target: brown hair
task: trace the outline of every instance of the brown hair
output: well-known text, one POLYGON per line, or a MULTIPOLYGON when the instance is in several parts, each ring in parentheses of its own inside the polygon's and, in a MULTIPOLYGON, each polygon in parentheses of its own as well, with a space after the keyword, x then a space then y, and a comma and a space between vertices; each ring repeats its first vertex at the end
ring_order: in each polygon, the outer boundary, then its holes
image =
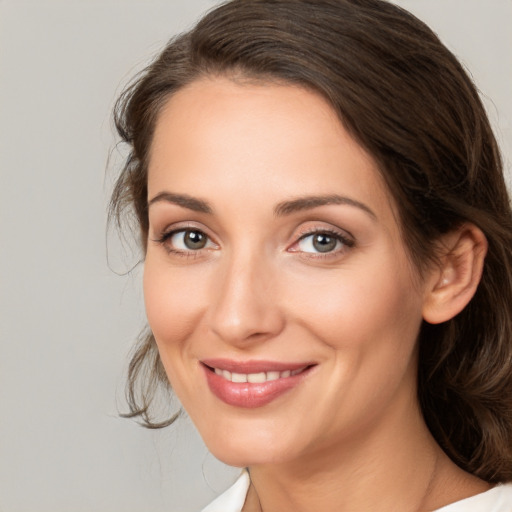
MULTIPOLYGON (((428 428, 448 455, 462 468, 490 482, 512 480, 512 216, 497 145, 476 89, 461 65, 427 26, 403 9, 381 0, 232 0, 211 11, 190 31, 172 40, 155 60, 120 97, 115 108, 115 123, 122 140, 130 146, 130 153, 113 192, 110 213, 118 222, 131 209, 139 224, 142 246, 144 250, 148 231, 147 204, 147 165, 154 127, 163 103, 176 91, 204 75, 220 75, 293 84, 318 92, 329 102, 353 137, 374 156, 397 205, 405 242, 419 273, 435 258, 435 240, 464 222, 472 222, 484 232, 489 244, 482 280, 472 301, 458 316, 440 325, 424 324, 421 329, 418 386, 419 399, 428 428)), ((127 393, 131 416, 140 416, 147 427, 162 427, 173 420, 157 421, 151 410, 154 394, 159 386, 169 387, 152 335, 142 336, 130 363, 127 393)))

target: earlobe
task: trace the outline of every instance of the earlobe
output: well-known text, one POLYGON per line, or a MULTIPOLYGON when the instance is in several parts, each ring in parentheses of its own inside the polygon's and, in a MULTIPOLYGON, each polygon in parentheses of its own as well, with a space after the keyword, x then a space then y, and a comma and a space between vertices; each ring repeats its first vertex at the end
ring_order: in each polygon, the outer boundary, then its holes
POLYGON ((425 321, 434 324, 445 322, 460 313, 469 302, 475 293, 481 278, 488 245, 486 237, 480 229, 472 224, 463 224, 460 228, 447 234, 440 240, 439 261, 439 266, 433 269, 427 281, 427 285, 425 289, 425 298, 423 306, 423 317, 425 321))

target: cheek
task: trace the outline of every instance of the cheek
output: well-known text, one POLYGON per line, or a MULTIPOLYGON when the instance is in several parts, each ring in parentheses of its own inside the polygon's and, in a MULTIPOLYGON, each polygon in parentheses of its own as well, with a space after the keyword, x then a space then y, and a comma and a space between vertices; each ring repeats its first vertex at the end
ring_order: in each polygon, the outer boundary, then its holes
POLYGON ((206 280, 197 273, 193 275, 183 267, 171 267, 163 256, 147 254, 145 263, 143 285, 147 319, 156 341, 161 360, 167 374, 171 386, 180 400, 185 409, 189 408, 194 396, 194 391, 197 378, 197 367, 192 353, 194 349, 191 340, 204 310, 206 286, 206 280))
POLYGON ((328 370, 322 383, 323 396, 313 399, 319 411, 318 417, 324 418, 323 430, 328 433, 337 433, 340 425, 348 425, 349 431, 370 423, 383 412, 400 390, 408 399, 415 396, 416 369, 415 348, 421 321, 421 298, 409 275, 404 272, 399 263, 395 264, 388 258, 382 262, 364 266, 364 271, 360 272, 355 266, 334 272, 324 278, 319 273, 308 281, 304 277, 301 284, 289 295, 296 320, 311 334, 306 339, 315 340, 315 348, 320 343, 328 351, 321 351, 323 362, 328 370))
POLYGON ((414 345, 421 322, 422 299, 414 285, 406 263, 397 255, 390 253, 374 260, 372 265, 365 261, 329 272, 304 273, 301 277, 290 280, 290 291, 288 295, 297 318, 315 332, 317 336, 334 349, 352 349, 360 351, 366 347, 372 350, 380 350, 392 353, 394 348, 400 348, 405 342, 409 349, 414 345))
POLYGON ((154 335, 163 358, 165 358, 164 352, 168 350, 183 350, 187 338, 196 326, 197 319, 201 314, 205 291, 205 281, 199 275, 192 279, 190 272, 185 271, 181 268, 174 268, 161 261, 159 257, 148 254, 145 264, 144 275, 144 295, 146 311, 149 325, 154 335))

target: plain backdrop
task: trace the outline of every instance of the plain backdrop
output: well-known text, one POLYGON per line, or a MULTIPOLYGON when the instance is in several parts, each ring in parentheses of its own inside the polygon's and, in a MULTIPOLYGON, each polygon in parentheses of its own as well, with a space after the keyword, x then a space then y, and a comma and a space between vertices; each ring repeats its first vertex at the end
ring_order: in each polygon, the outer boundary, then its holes
MULTIPOLYGON (((122 278, 107 266, 107 245, 110 253, 110 266, 119 273, 131 267, 137 257, 121 251, 116 239, 107 242, 105 233, 107 197, 120 156, 113 150, 108 171, 107 158, 115 142, 110 116, 113 101, 129 78, 153 57, 171 35, 190 26, 200 13, 217 3, 209 0, 0 0, 0 471, 0 512, 196 512, 235 479, 239 470, 225 467, 209 455, 188 420, 158 433, 140 428, 135 422, 117 417, 124 408, 123 391, 128 352, 145 321, 140 285, 141 266, 122 278)), ((500 141, 509 174, 512 156, 512 58, 512 0, 403 0, 399 2, 432 26, 471 71, 479 87, 500 141)))

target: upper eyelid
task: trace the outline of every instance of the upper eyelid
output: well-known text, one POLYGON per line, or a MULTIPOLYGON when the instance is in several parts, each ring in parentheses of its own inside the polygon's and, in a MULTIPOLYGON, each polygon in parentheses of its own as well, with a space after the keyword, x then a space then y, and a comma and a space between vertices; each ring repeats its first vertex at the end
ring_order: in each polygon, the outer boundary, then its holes
POLYGON ((156 229, 150 226, 153 234, 159 238, 166 236, 170 234, 182 231, 193 230, 201 231, 211 239, 213 239, 216 237, 212 237, 210 229, 202 224, 194 221, 180 221, 167 224, 161 230, 160 228, 156 229))
POLYGON ((200 232, 206 236, 208 240, 217 245, 219 245, 214 240, 212 236, 208 233, 207 233, 205 229, 198 228, 194 226, 189 226, 187 227, 181 227, 171 228, 164 230, 159 238, 161 239, 163 238, 167 239, 179 233, 190 231, 196 231, 200 232))
POLYGON ((355 243, 355 238, 352 233, 345 229, 340 228, 331 224, 327 226, 321 226, 301 227, 301 228, 296 239, 298 240, 305 237, 319 233, 327 233, 332 234, 341 238, 350 240, 355 243))
POLYGON ((338 229, 332 228, 311 228, 313 229, 304 230, 304 232, 300 233, 298 237, 299 239, 305 237, 321 233, 327 233, 340 236, 341 237, 351 238, 351 235, 347 232, 338 229))

